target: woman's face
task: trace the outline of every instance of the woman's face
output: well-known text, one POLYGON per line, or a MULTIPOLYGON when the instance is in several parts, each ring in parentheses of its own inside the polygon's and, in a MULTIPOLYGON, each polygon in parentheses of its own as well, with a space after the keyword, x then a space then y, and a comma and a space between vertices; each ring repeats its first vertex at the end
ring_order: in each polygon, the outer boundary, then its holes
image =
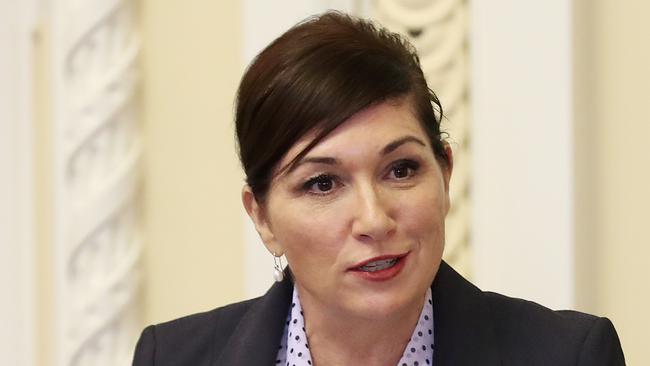
MULTIPOLYGON (((353 116, 320 142, 291 168, 273 179, 263 208, 255 202, 249 189, 244 190, 244 203, 269 251, 285 254, 303 301, 341 313, 368 318, 377 318, 415 306, 419 306, 439 267, 444 245, 444 220, 449 208, 448 185, 451 168, 442 169, 435 157, 426 134, 413 114, 409 99, 405 98, 373 106, 353 116)), ((280 169, 290 162, 314 137, 308 135, 293 146, 279 164, 280 169)))

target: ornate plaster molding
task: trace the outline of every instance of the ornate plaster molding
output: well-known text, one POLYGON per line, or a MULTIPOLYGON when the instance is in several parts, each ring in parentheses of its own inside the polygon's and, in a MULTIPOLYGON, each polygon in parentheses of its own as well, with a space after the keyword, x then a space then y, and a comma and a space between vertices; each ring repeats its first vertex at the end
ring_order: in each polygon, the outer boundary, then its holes
POLYGON ((134 2, 126 0, 94 1, 52 1, 52 20, 54 136, 55 278, 57 356, 55 365, 68 366, 97 365, 130 365, 134 341, 138 331, 140 273, 139 268, 142 247, 138 203, 141 149, 138 124, 138 56, 140 45, 135 23, 136 17, 134 2))

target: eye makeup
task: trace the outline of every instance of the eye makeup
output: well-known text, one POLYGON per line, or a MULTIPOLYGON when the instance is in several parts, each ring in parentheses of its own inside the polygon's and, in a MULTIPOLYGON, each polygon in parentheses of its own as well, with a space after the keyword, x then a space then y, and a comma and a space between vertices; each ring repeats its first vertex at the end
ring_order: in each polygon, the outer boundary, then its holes
POLYGON ((321 195, 327 194, 335 188, 339 184, 336 176, 329 174, 325 173, 323 174, 319 174, 307 179, 301 186, 301 190, 305 192, 321 195))
POLYGON ((389 170, 386 175, 393 175, 391 179, 401 180, 405 180, 410 178, 417 174, 420 168, 420 164, 417 160, 411 159, 400 159, 390 164, 389 170))

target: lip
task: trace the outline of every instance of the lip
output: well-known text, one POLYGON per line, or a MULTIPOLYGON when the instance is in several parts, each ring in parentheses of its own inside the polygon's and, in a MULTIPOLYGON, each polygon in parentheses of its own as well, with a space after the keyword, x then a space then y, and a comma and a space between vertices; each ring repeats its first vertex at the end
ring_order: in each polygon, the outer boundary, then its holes
POLYGON ((393 259, 395 258, 400 259, 407 256, 410 253, 408 252, 400 254, 395 254, 383 255, 367 259, 357 263, 353 265, 348 269, 351 270, 355 270, 360 267, 372 262, 382 260, 389 259, 393 259))
POLYGON ((404 267, 407 257, 410 252, 406 252, 406 253, 394 255, 384 255, 371 258, 358 263, 347 270, 349 272, 360 277, 365 280, 377 282, 378 281, 386 281, 393 278, 399 274, 404 267), (389 268, 373 272, 360 271, 358 268, 371 262, 386 259, 397 259, 397 263, 389 268))

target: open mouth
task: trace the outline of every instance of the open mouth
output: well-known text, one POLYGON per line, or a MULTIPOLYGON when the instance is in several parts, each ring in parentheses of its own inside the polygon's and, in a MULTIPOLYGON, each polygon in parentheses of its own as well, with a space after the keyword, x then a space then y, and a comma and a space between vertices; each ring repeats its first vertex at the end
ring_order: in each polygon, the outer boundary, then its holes
POLYGON ((365 280, 376 282, 381 281, 387 281, 397 276, 405 266, 406 258, 408 256, 409 252, 397 255, 387 255, 375 257, 358 263, 349 269, 351 273, 365 280))
POLYGON ((390 259, 384 259, 380 260, 372 261, 362 266, 356 268, 357 270, 365 272, 374 272, 390 268, 394 266, 398 262, 400 258, 392 258, 390 259))
POLYGON ((408 251, 406 253, 394 255, 386 255, 380 256, 363 261, 357 264, 350 268, 350 270, 355 271, 372 273, 381 271, 389 269, 399 264, 402 260, 402 259, 408 255, 408 251))

